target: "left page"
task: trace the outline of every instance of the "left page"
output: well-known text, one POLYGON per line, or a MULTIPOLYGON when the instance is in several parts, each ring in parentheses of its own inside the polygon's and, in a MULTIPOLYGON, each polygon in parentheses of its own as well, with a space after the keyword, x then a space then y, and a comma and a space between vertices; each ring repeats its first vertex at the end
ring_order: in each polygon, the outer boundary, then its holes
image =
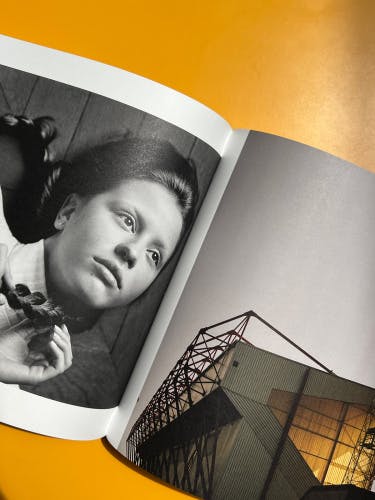
POLYGON ((228 124, 211 110, 187 97, 141 77, 99 63, 6 37, 0 37, 0 178, 4 211, 1 215, 2 273, 2 304, 0 308, 0 421, 36 432, 72 439, 91 439, 104 435, 109 421, 121 397, 179 258, 188 234, 213 176, 231 129, 228 124))

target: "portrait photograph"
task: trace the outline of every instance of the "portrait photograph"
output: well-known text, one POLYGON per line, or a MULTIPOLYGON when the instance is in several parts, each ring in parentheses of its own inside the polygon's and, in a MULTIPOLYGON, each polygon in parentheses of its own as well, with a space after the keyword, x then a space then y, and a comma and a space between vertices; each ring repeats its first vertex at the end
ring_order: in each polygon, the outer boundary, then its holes
POLYGON ((186 131, 145 112, 94 93, 1 65, 0 70, 0 176, 3 208, 0 225, 1 265, 0 346, 1 366, 0 381, 21 390, 68 404, 92 408, 112 408, 118 404, 173 272, 184 244, 219 161, 219 154, 204 142, 186 131))

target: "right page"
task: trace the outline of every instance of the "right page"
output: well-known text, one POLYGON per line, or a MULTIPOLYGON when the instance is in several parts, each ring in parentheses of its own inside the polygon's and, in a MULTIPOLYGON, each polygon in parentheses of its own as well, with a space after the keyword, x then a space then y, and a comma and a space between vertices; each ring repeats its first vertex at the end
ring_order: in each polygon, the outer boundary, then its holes
POLYGON ((177 487, 207 499, 312 499, 323 493, 371 489, 374 475, 375 434, 374 401, 375 369, 373 361, 375 319, 373 313, 375 293, 375 175, 308 146, 267 134, 250 132, 230 181, 128 426, 119 445, 119 451, 145 469, 177 487))

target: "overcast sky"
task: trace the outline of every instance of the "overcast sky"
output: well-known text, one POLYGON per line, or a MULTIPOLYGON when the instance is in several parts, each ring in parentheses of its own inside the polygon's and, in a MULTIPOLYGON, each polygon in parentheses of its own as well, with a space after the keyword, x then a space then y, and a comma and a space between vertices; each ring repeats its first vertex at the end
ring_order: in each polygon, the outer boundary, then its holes
MULTIPOLYGON (((151 373, 151 377, 142 392, 137 409, 142 410, 199 329, 251 309, 263 317, 340 376, 375 387, 374 343, 375 321, 375 175, 321 152, 294 142, 261 133, 251 133, 246 144, 179 304, 151 373)), ((307 361, 273 334, 255 324, 248 329, 247 338, 258 346, 301 361, 307 361)))

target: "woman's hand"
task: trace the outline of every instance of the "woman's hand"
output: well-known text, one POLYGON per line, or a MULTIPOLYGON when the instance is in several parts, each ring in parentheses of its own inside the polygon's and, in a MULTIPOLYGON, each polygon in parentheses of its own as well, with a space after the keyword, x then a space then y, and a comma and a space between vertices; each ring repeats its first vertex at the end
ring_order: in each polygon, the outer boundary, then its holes
MULTIPOLYGON (((62 373, 72 365, 72 352, 69 333, 65 325, 55 326, 50 341, 40 351, 32 350, 29 346, 31 340, 35 335, 35 330, 27 319, 19 324, 5 331, 0 332, 0 381, 6 383, 36 385, 62 373)), ((0 243, 0 284, 4 284, 10 288, 14 287, 7 263, 7 246, 0 243)), ((0 307, 6 302, 6 298, 0 294, 0 307)))
POLYGON ((28 344, 35 334, 30 327, 29 320, 25 321, 6 331, 0 333, 0 381, 8 383, 34 385, 41 383, 62 373, 70 367, 72 363, 72 352, 69 334, 65 324, 61 328, 55 325, 52 338, 42 352, 31 351, 28 344))

